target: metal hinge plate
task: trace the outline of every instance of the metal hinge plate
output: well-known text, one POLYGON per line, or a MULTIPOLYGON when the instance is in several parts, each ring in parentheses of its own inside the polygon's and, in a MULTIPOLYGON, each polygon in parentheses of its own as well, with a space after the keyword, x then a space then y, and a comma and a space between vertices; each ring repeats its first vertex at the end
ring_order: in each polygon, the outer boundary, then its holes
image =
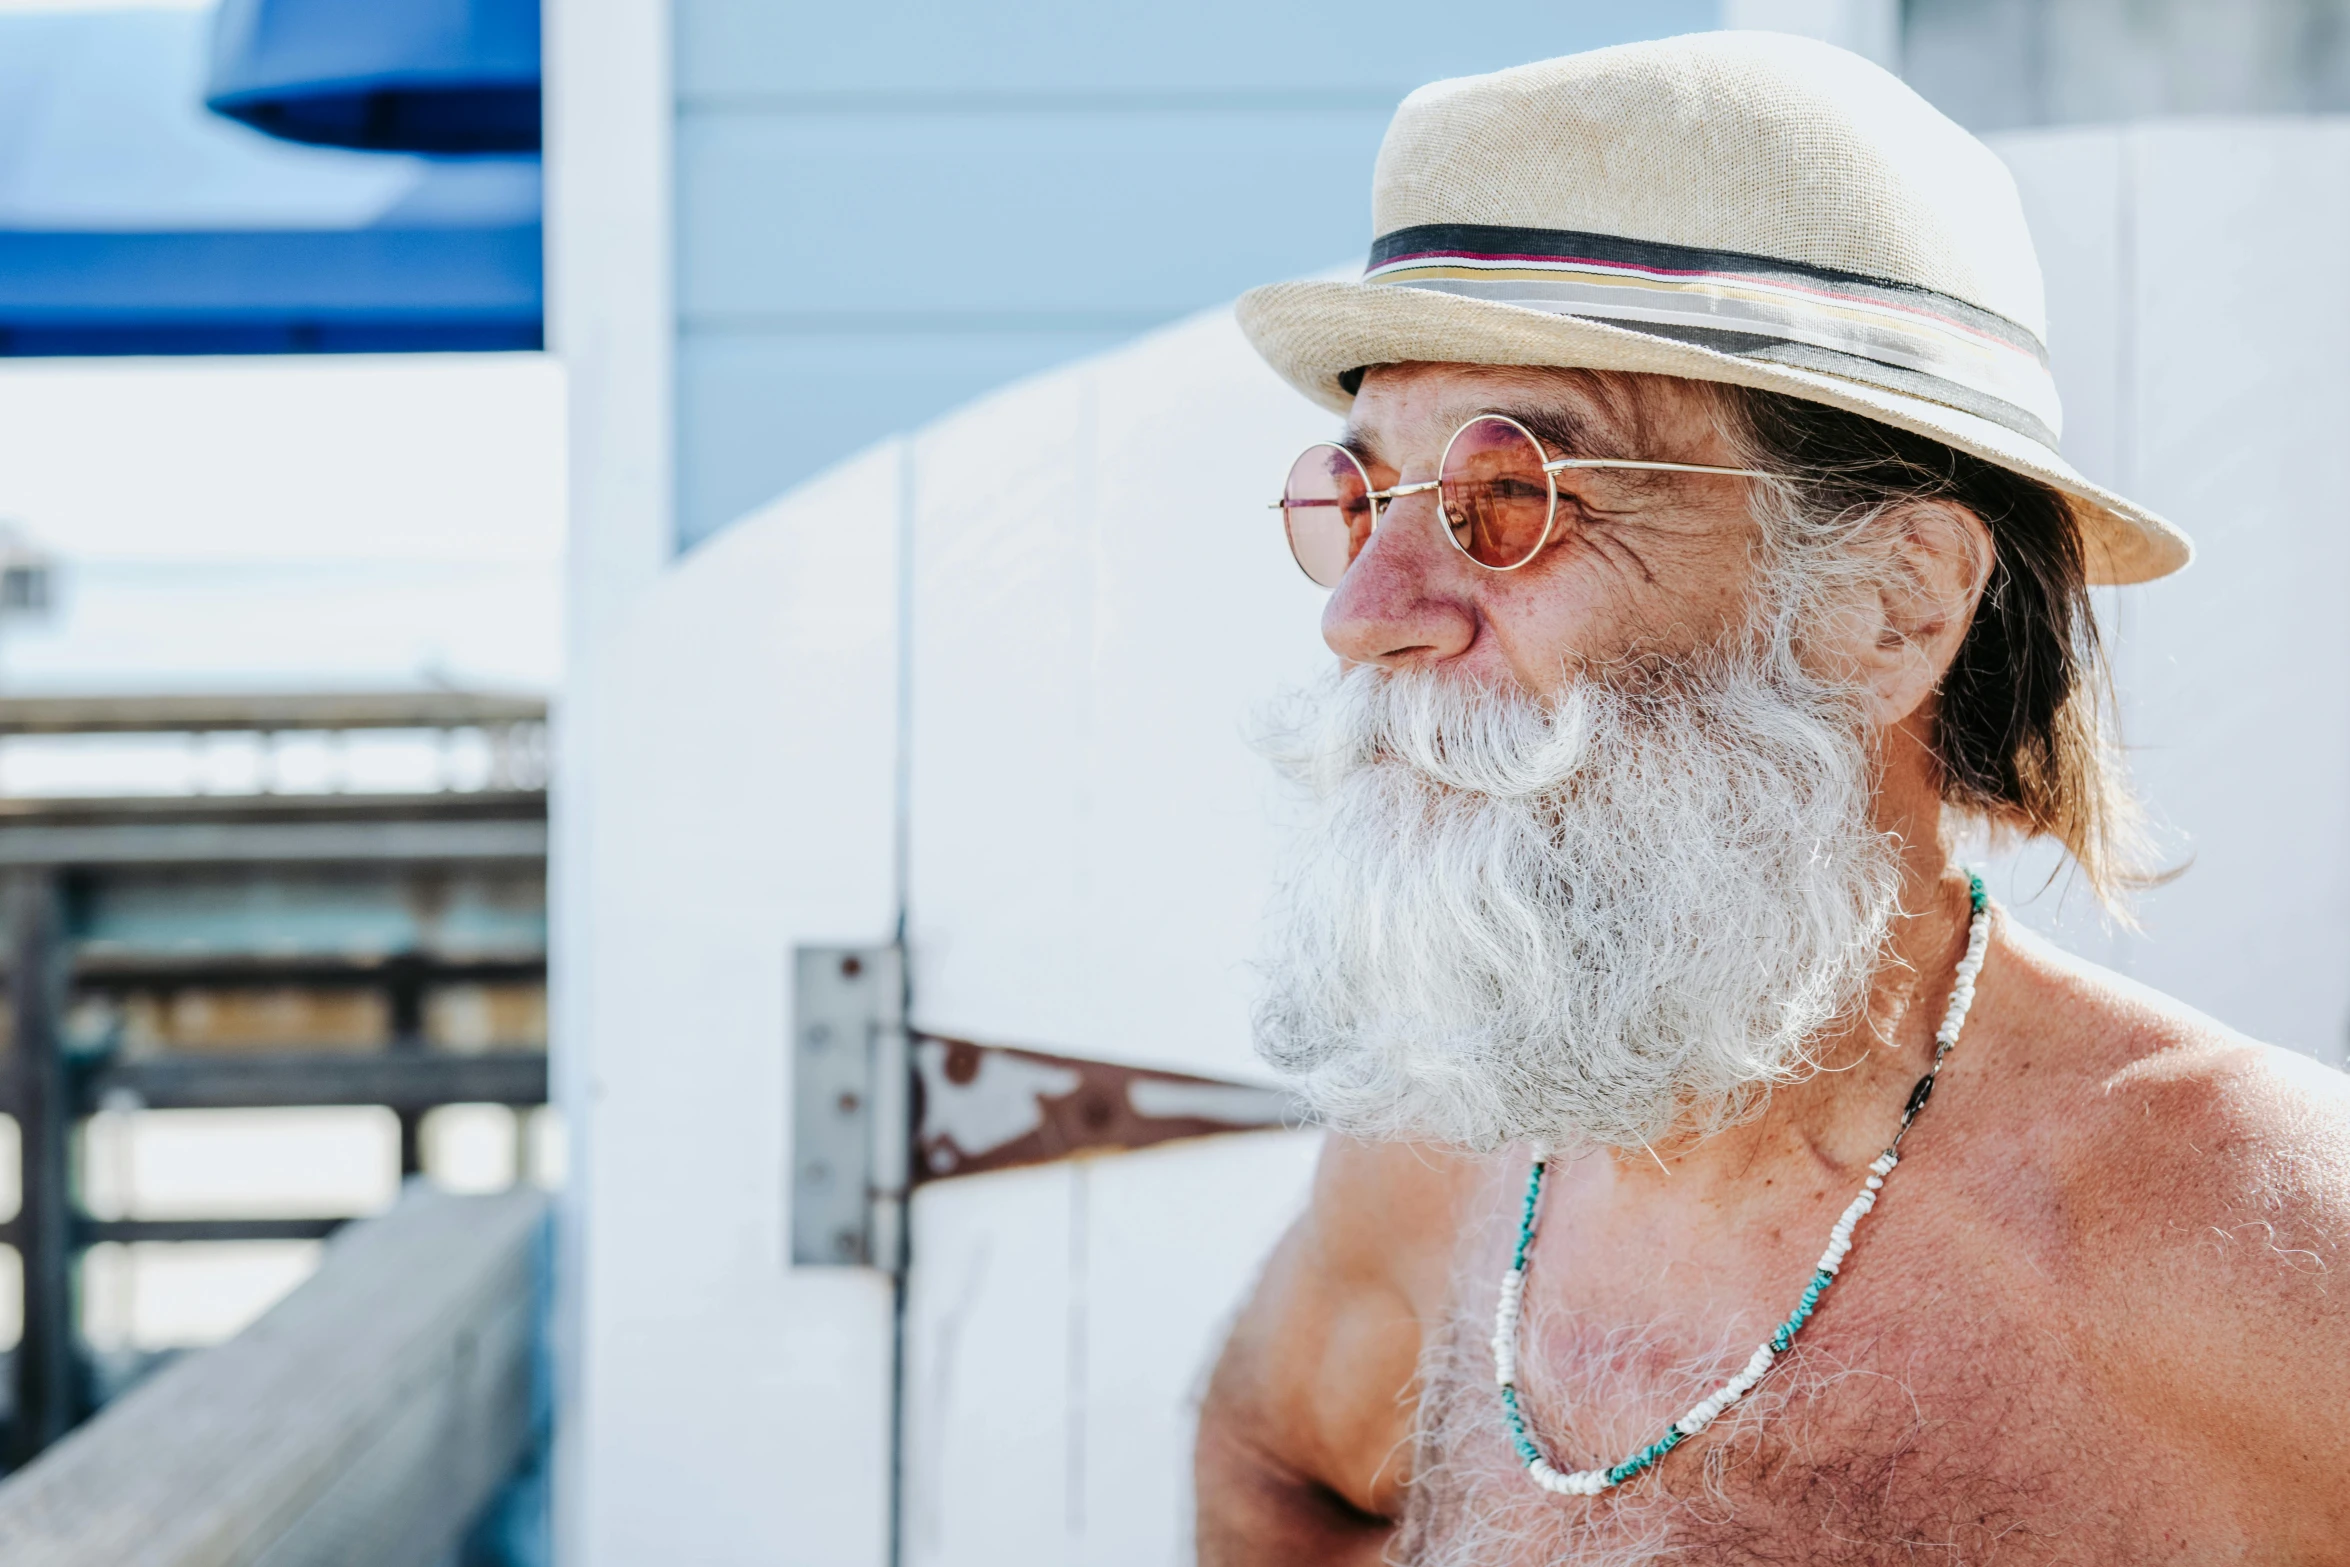
POLYGON ((902 953, 895 945, 802 947, 795 951, 791 1047, 792 1127, 790 1190, 790 1257, 796 1266, 867 1266, 900 1272, 904 1256, 903 1210, 909 1159, 908 1067, 902 953))

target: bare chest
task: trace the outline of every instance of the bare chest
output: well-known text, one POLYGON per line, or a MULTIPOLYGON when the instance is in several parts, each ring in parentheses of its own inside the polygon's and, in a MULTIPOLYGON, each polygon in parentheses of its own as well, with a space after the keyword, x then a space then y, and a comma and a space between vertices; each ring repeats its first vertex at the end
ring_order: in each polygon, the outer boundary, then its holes
MULTIPOLYGON (((1827 1305, 1763 1383, 1719 1422, 1635 1481, 1598 1499, 1555 1497, 1531 1485, 1510 1452, 1492 1379, 1490 1287, 1465 1287, 1449 1330, 1432 1340, 1425 1360, 1410 1499, 1397 1557, 1418 1567, 1507 1564, 1947 1562, 2088 1563, 2240 1560, 2249 1546, 2206 1487, 2180 1483, 2201 1466, 2169 1438, 2121 1411, 2093 1338, 2068 1324, 2043 1285, 1995 1266, 1878 1255, 1882 1278, 1827 1305)), ((1519 1379, 1538 1441, 1561 1468, 1606 1466, 1644 1447, 1742 1364, 1768 1325, 1667 1320, 1630 1325, 1578 1305, 1570 1289, 1529 1312, 1519 1347, 1519 1379)))

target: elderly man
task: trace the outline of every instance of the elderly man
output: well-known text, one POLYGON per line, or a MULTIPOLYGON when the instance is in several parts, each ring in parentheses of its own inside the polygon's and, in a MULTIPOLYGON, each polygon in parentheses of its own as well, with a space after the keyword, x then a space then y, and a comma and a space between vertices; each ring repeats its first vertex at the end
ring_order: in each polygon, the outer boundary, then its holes
POLYGON ((1242 302, 1251 341, 1291 383, 1351 419, 1344 438, 1300 457, 1280 503, 1297 562, 1331 591, 1323 628, 1342 665, 1266 742, 1313 807, 1287 879, 1259 1045, 1336 1128, 1311 1199, 1230 1335, 1201 1416, 1197 1537, 1203 1562, 2350 1562, 2350 1115, 2342 1079, 2069 959, 2018 930, 1952 858, 1965 833, 2049 834, 2110 901, 2138 872, 2086 589, 2151 579, 2187 562, 2185 538, 2060 458, 2037 267, 2012 186, 1995 157, 1881 71, 1824 45, 1720 33, 1600 52, 1426 88, 1403 104, 1377 162, 1372 266, 1363 281, 1281 284, 1242 302))

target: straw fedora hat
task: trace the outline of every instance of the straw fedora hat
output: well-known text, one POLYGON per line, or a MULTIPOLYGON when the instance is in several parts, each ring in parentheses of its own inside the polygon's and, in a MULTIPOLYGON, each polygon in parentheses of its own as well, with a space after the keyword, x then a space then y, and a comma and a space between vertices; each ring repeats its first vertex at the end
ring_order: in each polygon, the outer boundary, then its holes
POLYGON ((1366 366, 1411 361, 1578 367, 1702 379, 1791 394, 1926 436, 2047 484, 2068 496, 2081 523, 2091 581, 2118 585, 2158 578, 2188 563, 2190 541, 2163 518, 2083 478, 2057 451, 2061 412, 2046 354, 2042 277, 2011 176, 1993 153, 1881 68, 1833 46, 1779 34, 1718 32, 1616 47, 1425 86, 1404 99, 1385 136, 1374 171, 1372 256, 1361 281, 1296 281, 1254 289, 1239 301, 1238 319, 1254 347, 1291 385, 1343 413, 1366 366))

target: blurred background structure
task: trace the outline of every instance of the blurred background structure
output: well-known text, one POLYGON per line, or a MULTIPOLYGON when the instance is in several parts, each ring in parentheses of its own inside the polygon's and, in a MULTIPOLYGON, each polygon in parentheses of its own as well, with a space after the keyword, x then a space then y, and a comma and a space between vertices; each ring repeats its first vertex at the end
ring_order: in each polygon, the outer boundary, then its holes
POLYGON ((2350 1032, 2350 625, 2340 615, 2350 308, 2273 282, 2277 258, 2339 253, 2350 209, 2350 9, 2342 0, 1507 0, 1465 25, 1383 2, 1117 7, 1051 0, 820 7, 716 0, 227 0, 155 6, 0 0, 0 517, 0 869, 9 879, 11 1244, 21 1303, 0 1556, 109 1562, 171 1520, 275 1519, 253 1548, 355 1563, 1186 1561, 1188 1411, 1220 1322, 1299 1199, 1314 1150, 1248 1055, 1247 972, 1276 806, 1239 737, 1259 701, 1319 668, 1318 602, 1260 519, 1282 463, 1332 424, 1254 363, 1226 308, 1250 284, 1361 263, 1372 157, 1393 104, 1420 81, 1641 37, 1733 25, 1827 37, 1890 66, 2008 157, 2043 253, 2069 454, 2197 535, 2194 570, 2106 605, 2139 776, 2186 875, 2148 899, 2140 932, 2102 927, 2041 857, 2005 862, 2007 896, 2060 940, 2249 1031, 2341 1064, 2350 1032), (562 1185, 551 1314, 533 1187, 562 1185), (136 1534, 37 1537, 26 1520, 110 1515, 136 1534), (250 1409, 240 1439, 191 1442, 195 1410, 250 1409), (553 1406, 553 1540, 538 1453, 553 1406))
POLYGON ((8 984, 6 1375, 0 1556, 108 1561, 239 1530, 298 1553, 304 1529, 355 1543, 390 1517, 402 1555, 328 1550, 335 1559, 543 1560, 540 1209, 562 1155, 546 1096, 546 715, 560 667, 562 385, 543 343, 536 5, 281 6, 0 7, 0 613, 0 953, 8 984), (270 1355, 213 1353, 315 1273, 308 1314, 271 1314, 270 1355), (27 1518, 80 1518, 111 1537, 50 1541, 27 1518))

